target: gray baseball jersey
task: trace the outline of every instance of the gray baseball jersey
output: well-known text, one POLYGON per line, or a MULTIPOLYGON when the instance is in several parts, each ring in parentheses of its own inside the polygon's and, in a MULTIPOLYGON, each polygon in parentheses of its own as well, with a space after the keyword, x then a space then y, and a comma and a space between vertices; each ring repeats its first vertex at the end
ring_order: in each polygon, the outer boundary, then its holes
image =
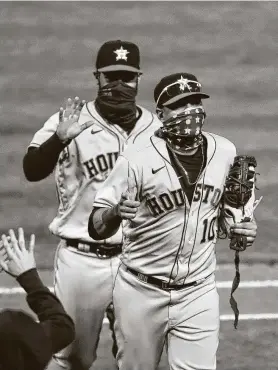
MULTIPOLYGON (((118 203, 122 193, 128 190, 141 203, 135 218, 131 221, 123 221, 123 229, 125 238, 122 257, 122 262, 127 266, 144 274, 166 279, 173 283, 183 283, 203 279, 215 271, 216 262, 215 253, 215 245, 217 238, 219 203, 223 192, 225 180, 236 153, 235 145, 225 138, 205 131, 204 135, 207 141, 207 164, 197 182, 191 206, 182 190, 176 173, 171 164, 165 142, 154 136, 146 144, 133 146, 127 149, 119 158, 113 170, 102 187, 97 193, 94 203, 95 207, 112 207, 118 203)), ((240 221, 242 217, 242 210, 233 210, 235 221, 240 221)), ((251 212, 254 200, 253 195, 246 208, 246 213, 251 212)))
MULTIPOLYGON (((157 117, 147 110, 141 107, 142 114, 136 125, 134 130, 128 136, 119 126, 109 124, 98 114, 95 108, 94 102, 88 102, 82 109, 79 120, 80 124, 93 120, 96 122, 93 125, 85 130, 73 140, 70 143, 61 153, 55 171, 55 178, 59 202, 59 206, 57 214, 49 227, 51 232, 57 236, 66 239, 79 239, 85 242, 92 242, 92 238, 88 236, 87 227, 88 219, 91 211, 96 191, 101 189, 105 180, 115 164, 118 157, 125 149, 130 144, 146 141, 150 136, 161 124, 157 117)), ((34 136, 29 146, 39 146, 55 133, 59 122, 58 112, 48 119, 44 125, 34 136)), ((116 244, 122 241, 121 228, 118 233, 111 238, 107 239, 106 243, 116 244)))

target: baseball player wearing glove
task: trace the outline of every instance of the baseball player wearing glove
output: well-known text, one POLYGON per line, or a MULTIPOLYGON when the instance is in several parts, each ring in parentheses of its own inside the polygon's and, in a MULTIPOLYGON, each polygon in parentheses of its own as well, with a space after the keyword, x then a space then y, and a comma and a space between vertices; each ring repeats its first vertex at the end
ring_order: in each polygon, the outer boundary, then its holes
MULTIPOLYGON (((210 97, 201 91, 201 84, 193 74, 185 73, 168 75, 160 81, 154 91, 157 113, 163 125, 146 143, 130 147, 121 155, 103 187, 97 193, 88 225, 89 232, 94 238, 113 237, 122 223, 125 238, 120 266, 115 282, 113 294, 115 314, 115 331, 119 348, 117 356, 118 365, 121 370, 153 370, 157 368, 165 342, 171 370, 216 369, 216 354, 219 337, 219 299, 215 282, 215 246, 218 235, 220 206, 227 175, 236 155, 235 145, 225 138, 202 130, 206 115, 202 100, 210 97)), ((234 218, 228 229, 229 236, 246 236, 246 245, 253 245, 257 227, 253 220, 242 223, 242 209, 234 209, 234 218)), ((245 206, 246 212, 252 210, 254 201, 254 187, 252 187, 252 195, 245 206)))
MULTIPOLYGON (((121 227, 112 237, 95 240, 89 236, 87 228, 88 220, 96 192, 101 189, 105 180, 115 164, 117 158, 129 145, 146 140, 161 125, 156 116, 136 103, 136 97, 141 73, 139 48, 134 43, 118 40, 105 42, 98 51, 95 75, 99 89, 95 101, 68 100, 66 106, 49 118, 41 129, 34 135, 23 163, 26 178, 30 181, 39 181, 49 176, 55 167, 55 177, 59 203, 57 215, 49 226, 51 232, 61 239, 57 251, 55 261, 55 292, 75 322, 76 332, 76 340, 72 345, 56 355, 49 366, 50 370, 69 368, 68 358, 74 363, 72 369, 84 370, 89 369, 96 358, 96 352, 105 312, 112 302, 112 290, 116 273, 118 269, 123 237, 121 227)), ((115 356, 116 349, 114 344, 113 351, 115 356)), ((108 316, 111 318, 111 309, 108 316)))

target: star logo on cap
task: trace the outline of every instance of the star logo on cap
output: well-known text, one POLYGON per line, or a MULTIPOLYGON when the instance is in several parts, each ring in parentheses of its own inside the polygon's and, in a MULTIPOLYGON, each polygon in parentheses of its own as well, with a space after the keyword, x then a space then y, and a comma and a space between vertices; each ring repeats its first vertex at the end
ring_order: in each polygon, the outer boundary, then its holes
POLYGON ((191 90, 191 88, 188 84, 188 82, 189 80, 182 77, 184 76, 181 76, 181 77, 178 81, 177 79, 177 83, 181 84, 179 86, 179 87, 181 91, 184 91, 187 86, 188 90, 191 90))
POLYGON ((114 51, 114 52, 116 55, 116 61, 120 60, 121 59, 125 60, 126 62, 127 60, 127 54, 131 53, 127 50, 122 48, 124 47, 121 46, 121 48, 114 51))

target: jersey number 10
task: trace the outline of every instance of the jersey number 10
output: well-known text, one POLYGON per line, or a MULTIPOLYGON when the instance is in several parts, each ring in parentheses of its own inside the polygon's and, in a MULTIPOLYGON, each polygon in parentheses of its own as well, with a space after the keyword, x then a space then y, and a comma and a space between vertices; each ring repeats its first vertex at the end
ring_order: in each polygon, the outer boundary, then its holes
POLYGON ((203 235, 201 241, 201 243, 205 243, 207 241, 212 241, 215 237, 215 223, 217 218, 215 215, 209 222, 209 220, 207 217, 203 222, 203 235))

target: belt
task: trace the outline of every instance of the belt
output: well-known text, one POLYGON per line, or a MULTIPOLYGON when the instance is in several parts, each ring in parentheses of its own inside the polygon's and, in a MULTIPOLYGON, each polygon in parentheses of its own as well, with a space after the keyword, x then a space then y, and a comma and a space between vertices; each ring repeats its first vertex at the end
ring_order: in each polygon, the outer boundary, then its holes
POLYGON ((107 244, 89 243, 81 241, 82 240, 72 239, 66 239, 66 243, 68 247, 72 247, 82 252, 88 253, 92 253, 96 254, 99 258, 110 258, 120 254, 122 251, 122 245, 120 244, 115 244, 111 245, 107 244))
MULTIPOLYGON (((147 275, 145 275, 128 267, 126 267, 127 271, 128 271, 135 276, 140 280, 146 283, 148 283, 157 287, 164 290, 179 290, 192 286, 196 285, 201 281, 194 281, 186 284, 180 285, 174 284, 170 284, 164 281, 154 277, 147 275)), ((200 280, 203 281, 204 279, 200 280)))

